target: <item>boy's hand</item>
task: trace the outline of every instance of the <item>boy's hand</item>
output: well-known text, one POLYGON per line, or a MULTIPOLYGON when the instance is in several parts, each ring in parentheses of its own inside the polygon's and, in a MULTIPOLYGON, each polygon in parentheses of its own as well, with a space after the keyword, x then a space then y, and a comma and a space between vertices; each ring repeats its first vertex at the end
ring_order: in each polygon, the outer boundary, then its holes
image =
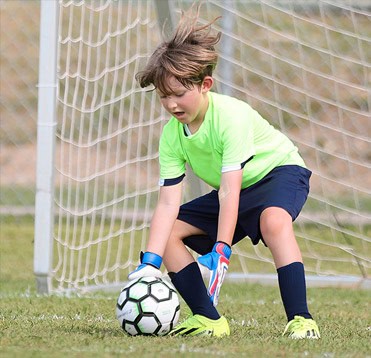
POLYGON ((209 282, 208 293, 213 304, 215 306, 218 304, 219 292, 227 271, 228 270, 229 260, 232 252, 231 247, 227 244, 219 241, 214 244, 213 251, 209 253, 198 258, 198 262, 202 265, 206 267, 210 270, 210 278, 209 282))
POLYGON ((160 277, 163 275, 159 269, 162 263, 162 257, 154 253, 148 252, 144 252, 146 253, 141 252, 140 259, 141 263, 133 272, 129 273, 128 277, 129 281, 143 277, 148 277, 152 276, 156 277, 160 277))

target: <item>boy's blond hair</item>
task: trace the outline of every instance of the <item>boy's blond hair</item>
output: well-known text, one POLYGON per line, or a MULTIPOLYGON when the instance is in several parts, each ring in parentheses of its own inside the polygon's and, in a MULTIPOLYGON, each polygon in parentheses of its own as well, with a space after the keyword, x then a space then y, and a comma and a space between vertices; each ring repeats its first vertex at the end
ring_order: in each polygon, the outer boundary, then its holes
POLYGON ((206 76, 211 76, 217 64, 218 56, 214 46, 220 41, 221 31, 214 35, 211 34, 211 26, 218 18, 204 25, 197 26, 199 16, 200 6, 197 6, 196 13, 194 11, 194 5, 187 12, 183 12, 179 23, 171 39, 160 44, 151 56, 144 70, 136 74, 136 78, 142 88, 152 85, 163 94, 168 95, 172 93, 168 83, 168 78, 174 76, 185 88, 190 89, 195 85, 200 85, 206 76))

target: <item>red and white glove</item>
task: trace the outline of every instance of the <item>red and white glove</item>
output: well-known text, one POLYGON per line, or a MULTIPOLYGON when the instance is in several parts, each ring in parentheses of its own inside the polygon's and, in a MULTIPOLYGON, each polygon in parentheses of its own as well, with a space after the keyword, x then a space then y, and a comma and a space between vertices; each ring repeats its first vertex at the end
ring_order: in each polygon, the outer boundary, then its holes
POLYGON ((202 265, 206 267, 210 270, 210 277, 208 289, 208 293, 213 304, 215 307, 218 303, 219 295, 222 283, 223 283, 229 264, 229 259, 231 255, 232 251, 230 246, 223 242, 219 241, 214 244, 213 251, 209 253, 198 258, 198 262, 202 265))

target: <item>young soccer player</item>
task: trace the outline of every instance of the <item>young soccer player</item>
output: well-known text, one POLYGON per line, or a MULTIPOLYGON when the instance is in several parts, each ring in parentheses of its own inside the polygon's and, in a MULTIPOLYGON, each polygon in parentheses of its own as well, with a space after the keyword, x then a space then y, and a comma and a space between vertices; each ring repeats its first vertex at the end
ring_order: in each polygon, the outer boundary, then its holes
POLYGON ((219 41, 221 34, 211 35, 211 25, 215 20, 205 26, 198 26, 199 7, 195 14, 192 8, 183 15, 172 39, 159 45, 152 55, 145 69, 136 75, 141 87, 154 86, 166 111, 171 115, 171 119, 164 127, 160 142, 160 190, 158 202, 152 219, 147 250, 141 257, 141 264, 129 276, 129 280, 144 276, 161 276, 159 269, 163 260, 172 282, 191 310, 193 315, 173 330, 171 335, 202 335, 221 336, 230 334, 228 321, 216 311, 220 289, 231 258, 232 246, 248 235, 254 245, 262 241, 271 251, 278 274, 278 282, 288 322, 283 334, 293 338, 320 338, 319 330, 307 307, 306 287, 302 257, 294 235, 292 223, 299 213, 308 196, 310 172, 306 167, 296 148, 288 138, 274 128, 246 103, 237 99, 210 91, 213 85, 212 73, 217 63, 218 56, 214 47, 219 41), (187 162, 196 175, 216 189, 181 206, 182 185, 187 162), (199 267, 187 247, 201 255, 197 261, 211 270, 209 286, 206 290, 199 267))

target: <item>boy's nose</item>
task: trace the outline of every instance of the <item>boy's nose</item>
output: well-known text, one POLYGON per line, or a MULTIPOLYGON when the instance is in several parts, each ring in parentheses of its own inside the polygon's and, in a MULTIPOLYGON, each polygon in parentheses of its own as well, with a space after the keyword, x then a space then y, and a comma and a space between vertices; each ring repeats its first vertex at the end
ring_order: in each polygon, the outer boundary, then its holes
POLYGON ((168 104, 168 108, 173 111, 174 110, 177 108, 177 104, 174 100, 170 99, 169 98, 168 104))

